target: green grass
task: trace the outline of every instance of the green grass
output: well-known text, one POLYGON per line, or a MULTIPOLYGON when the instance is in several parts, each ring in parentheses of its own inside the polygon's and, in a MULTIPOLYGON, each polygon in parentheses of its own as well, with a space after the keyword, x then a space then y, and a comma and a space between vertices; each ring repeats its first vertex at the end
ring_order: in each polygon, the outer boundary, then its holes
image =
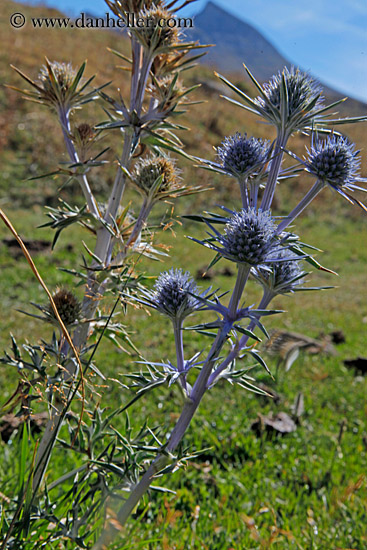
MULTIPOLYGON (((153 494, 147 510, 142 503, 137 512, 144 512, 144 520, 134 525, 134 518, 129 525, 135 527, 128 544, 149 549, 262 549, 266 548, 347 549, 363 550, 367 545, 365 527, 367 494, 365 474, 366 458, 366 379, 343 366, 343 359, 365 354, 365 333, 367 310, 365 299, 365 275, 367 252, 362 244, 365 239, 365 228, 362 222, 338 215, 318 219, 312 214, 296 225, 304 241, 317 245, 325 251, 317 257, 324 265, 339 271, 339 277, 320 272, 312 273, 309 284, 338 284, 339 288, 317 293, 300 293, 290 298, 277 298, 274 307, 288 310, 286 314, 270 318, 266 326, 284 328, 313 336, 339 329, 345 331, 346 343, 337 347, 338 355, 302 355, 287 374, 281 372, 277 384, 257 368, 254 377, 274 387, 283 396, 280 405, 222 382, 207 394, 185 438, 185 444, 193 449, 209 448, 202 456, 189 463, 186 469, 158 481, 177 493, 173 495, 153 494), (284 411, 289 413, 299 391, 305 396, 305 411, 297 431, 282 437, 258 437, 251 429, 251 423, 261 413, 284 411), (338 435, 343 420, 346 426, 339 446, 338 435)), ((2 275, 0 280, 3 310, 0 329, 2 349, 6 345, 9 328, 20 342, 46 336, 45 327, 15 311, 15 307, 26 310, 28 300, 45 303, 42 292, 22 257, 15 261, 4 247, 1 252, 2 275)), ((135 329, 134 338, 145 357, 154 361, 172 357, 173 341, 167 321, 157 315, 148 316, 141 311, 129 310, 128 318, 122 321, 135 329)), ((177 389, 156 390, 139 401, 130 411, 131 424, 136 427, 148 416, 151 427, 163 423, 165 431, 172 427, 182 405, 182 398, 177 389)), ((165 267, 181 266, 194 272, 207 264, 211 255, 196 244, 184 238, 184 234, 197 235, 200 228, 185 221, 175 240, 167 233, 161 234, 161 240, 174 246, 166 263, 143 263, 140 267, 157 273, 165 267)), ((60 265, 71 267, 78 264, 82 247, 77 244, 85 234, 76 228, 62 236, 54 254, 36 254, 35 261, 50 287, 72 281, 54 268, 60 265), (72 253, 66 249, 68 242, 74 243, 72 253)), ((108 377, 124 381, 122 373, 134 371, 135 356, 129 357, 104 344, 97 355, 97 365, 108 377)), ((47 230, 28 229, 40 222, 40 210, 27 212, 16 211, 9 213, 19 231, 28 237, 47 238, 47 230)), ((101 389, 102 404, 112 409, 127 402, 132 395, 110 380, 108 391, 101 389)), ((50 482, 78 463, 78 459, 58 448, 48 478, 50 482)), ((16 387, 17 376, 9 367, 1 367, 3 402, 16 387)), ((227 290, 233 283, 235 277, 225 277, 221 272, 228 263, 221 262, 214 269, 215 279, 209 283, 227 290)), ((207 346, 208 341, 191 333, 186 336, 187 356, 207 346)), ((5 468, 17 455, 17 438, 11 447, 1 444, 5 468)), ((260 290, 251 282, 246 303, 256 302, 260 290)), ((122 429, 126 418, 122 415, 116 422, 116 427, 122 429)), ((269 366, 274 370, 276 359, 268 358, 269 366)), ((0 490, 7 495, 8 484, 4 483, 0 490)), ((0 228, 0 239, 6 235, 5 228, 0 228)))

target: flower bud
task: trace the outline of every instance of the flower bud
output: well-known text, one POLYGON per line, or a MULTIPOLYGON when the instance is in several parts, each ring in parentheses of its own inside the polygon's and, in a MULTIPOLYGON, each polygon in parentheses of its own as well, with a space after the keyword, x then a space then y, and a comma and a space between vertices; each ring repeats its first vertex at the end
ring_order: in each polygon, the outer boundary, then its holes
POLYGON ((163 177, 159 186, 155 191, 156 194, 169 191, 169 190, 177 187, 179 180, 177 171, 173 161, 167 158, 159 156, 151 156, 145 159, 141 159, 136 163, 133 178, 135 185, 146 194, 149 194, 156 184, 159 177, 163 177))
POLYGON ((247 134, 242 135, 238 132, 232 136, 226 138, 217 150, 219 158, 224 169, 234 176, 239 178, 243 175, 252 175, 250 173, 259 169, 259 164, 264 163, 267 157, 270 142, 252 137, 247 140, 247 134))
POLYGON ((355 151, 355 145, 349 142, 345 137, 332 135, 325 140, 317 142, 309 150, 307 169, 317 177, 321 181, 336 186, 340 186, 347 185, 355 180, 360 167, 360 160, 358 157, 359 151, 355 151))
POLYGON ((223 247, 220 251, 223 256, 237 263, 246 263, 254 266, 260 264, 264 261, 274 245, 276 227, 269 211, 264 211, 251 208, 246 210, 244 209, 239 212, 235 213, 225 227, 225 235, 220 237, 219 240, 223 247))
POLYGON ((171 269, 168 271, 162 272, 155 283, 155 292, 153 296, 153 300, 158 310, 171 317, 179 317, 184 318, 200 306, 200 302, 195 297, 190 294, 196 294, 198 290, 196 284, 189 272, 184 272, 180 269, 171 269))
POLYGON ((56 80, 56 87, 51 76, 47 66, 43 66, 40 71, 38 78, 38 83, 43 88, 44 94, 44 99, 50 101, 48 102, 58 104, 65 101, 71 86, 77 74, 70 63, 61 63, 54 61, 49 63, 50 68, 51 68, 56 80))
POLYGON ((283 294, 291 292, 301 284, 302 280, 306 275, 306 272, 302 271, 300 264, 299 257, 287 249, 281 249, 268 255, 266 265, 260 265, 252 270, 252 274, 261 285, 275 294, 283 294))

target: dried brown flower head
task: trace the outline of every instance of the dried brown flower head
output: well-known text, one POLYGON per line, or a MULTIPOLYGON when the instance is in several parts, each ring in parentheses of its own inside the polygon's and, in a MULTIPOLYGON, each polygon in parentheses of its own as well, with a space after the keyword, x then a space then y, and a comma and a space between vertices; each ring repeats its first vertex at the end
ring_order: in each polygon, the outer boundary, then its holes
MULTIPOLYGON (((59 315, 63 322, 66 326, 70 325, 77 321, 80 316, 81 310, 81 305, 79 301, 74 294, 70 291, 64 288, 59 288, 53 296, 53 300, 55 304, 58 311, 59 315)), ((56 319, 54 312, 50 303, 46 310, 51 318, 56 321, 56 319)))
POLYGON ((136 163, 133 180, 137 187, 146 194, 149 194, 157 184, 156 194, 169 192, 172 189, 176 189, 179 183, 180 179, 174 163, 171 159, 159 156, 150 156, 140 160, 136 163))
POLYGON ((75 132, 75 136, 84 144, 88 143, 91 140, 95 137, 95 133, 92 127, 87 123, 82 123, 76 127, 75 132))
POLYGON ((12 86, 9 87, 23 94, 26 98, 38 103, 44 104, 54 108, 58 113, 61 109, 65 114, 69 112, 73 109, 78 108, 82 105, 97 98, 99 92, 104 86, 97 89, 90 89, 89 86, 94 77, 89 78, 86 82, 82 82, 82 79, 86 65, 86 61, 81 65, 78 70, 74 69, 70 63, 57 62, 46 59, 46 63, 41 69, 36 80, 33 80, 16 67, 12 67, 26 82, 32 86, 33 90, 22 90, 12 86))
POLYGON ((166 110, 172 108, 178 100, 186 91, 181 82, 174 76, 166 76, 159 79, 155 79, 153 83, 146 90, 158 101, 160 106, 160 110, 166 110))
POLYGON ((167 51, 173 46, 179 42, 181 32, 177 25, 177 21, 171 12, 159 6, 153 4, 151 8, 142 10, 139 14, 137 21, 142 20, 141 26, 135 26, 133 32, 142 45, 152 52, 167 51))
POLYGON ((72 138, 80 155, 80 159, 83 163, 86 160, 87 154, 90 148, 93 144, 96 138, 96 134, 93 128, 87 123, 82 123, 75 128, 72 138))

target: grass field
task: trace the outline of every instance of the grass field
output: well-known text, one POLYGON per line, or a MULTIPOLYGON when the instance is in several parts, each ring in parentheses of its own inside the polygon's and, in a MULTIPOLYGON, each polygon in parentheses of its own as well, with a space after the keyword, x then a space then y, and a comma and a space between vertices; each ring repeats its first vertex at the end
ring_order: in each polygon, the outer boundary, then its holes
MULTIPOLYGON (((275 401, 220 382, 207 394, 183 442, 193 450, 206 449, 182 470, 158 482, 176 493, 154 493, 139 506, 115 549, 190 550, 367 550, 367 400, 367 377, 345 366, 343 360, 367 356, 366 344, 367 318, 367 240, 366 217, 326 189, 295 226, 303 241, 323 249, 315 256, 325 266, 338 272, 338 277, 318 270, 309 276, 309 286, 336 285, 334 290, 276 298, 273 306, 286 312, 268 319, 267 329, 285 329, 319 339, 337 329, 344 333, 346 342, 335 346, 335 354, 301 354, 287 374, 281 366, 274 381, 259 367, 253 371, 255 379, 274 389, 281 396, 275 401), (295 400, 302 393, 305 407, 295 431, 284 435, 257 433, 251 427, 260 414, 285 412, 292 416, 295 400)), ((63 160, 62 143, 50 114, 28 104, 9 90, 0 89, 0 114, 4 130, 0 143, 3 166, 0 178, 0 204, 24 239, 52 241, 52 230, 36 228, 46 221, 44 205, 55 204, 59 180, 25 181, 27 177, 53 169, 53 159, 63 160)), ((17 248, 9 246, 7 228, 0 224, 0 292, 2 311, 0 318, 0 356, 10 343, 10 331, 19 344, 51 338, 52 329, 16 310, 32 311, 29 301, 46 304, 46 297, 17 248)), ((158 234, 157 241, 173 248, 164 262, 141 261, 139 269, 154 275, 172 266, 190 270, 202 287, 209 285, 226 291, 234 285, 235 268, 223 259, 213 269, 213 280, 201 280, 197 272, 207 266, 213 256, 185 236, 204 237, 204 228, 182 219, 173 230, 158 234)), ((265 136, 267 129, 244 115, 238 128, 239 111, 216 98, 196 92, 209 102, 192 108, 185 121, 192 121, 192 131, 181 136, 190 153, 214 159, 213 147, 225 136, 239 129, 265 136), (217 110, 213 122, 213 101, 217 110)), ((55 33, 46 53, 47 32, 36 37, 29 29, 16 35, 4 26, 4 40, 15 48, 3 50, 0 67, 2 80, 19 85, 7 66, 11 62, 34 74, 45 52, 52 60, 61 49, 61 33, 55 33)), ((52 255, 49 248, 31 255, 50 289, 60 285, 75 285, 72 278, 57 268, 79 268, 83 251, 82 239, 90 246, 92 239, 78 226, 63 233, 52 255)), ((124 374, 136 370, 137 355, 124 353, 105 343, 98 350, 95 363, 107 378, 91 401, 111 410, 127 403, 133 396, 117 382, 125 383, 124 374)), ((129 307, 126 318, 120 311, 120 320, 129 327, 142 355, 151 362, 172 358, 174 343, 168 322, 162 317, 129 307)), ((186 182, 209 185, 213 190, 177 204, 175 213, 179 216, 223 205, 235 209, 240 198, 231 181, 179 162, 186 182)), ((156 389, 136 403, 128 412, 133 431, 148 417, 150 427, 162 425, 162 436, 171 430, 184 402, 181 394, 175 386, 156 389)), ((62 45, 64 58, 75 56, 79 63, 88 49, 90 72, 101 68, 98 83, 116 76, 113 59, 103 49, 115 41, 108 33, 100 32, 93 36, 68 32, 62 45)), ((9 443, 0 442, 0 502, 13 497, 21 465, 19 459, 22 434, 16 432, 9 443)), ((299 198, 311 179, 303 178, 281 185, 275 213, 284 214, 299 198)), ((47 478, 49 484, 77 465, 81 458, 63 449, 57 446, 47 478)), ((0 364, 0 407, 13 394, 19 381, 16 370, 0 364)), ((191 332, 185 336, 185 357, 209 347, 208 339, 191 332)), ((347 132, 361 148, 367 142, 366 125, 347 127, 347 132)), ((111 164, 104 179, 97 170, 95 183, 101 198, 112 180, 114 168, 111 164)), ((256 303, 260 296, 260 288, 250 281, 246 305, 256 303)), ((195 70, 188 84, 202 77, 212 78, 209 69, 195 70)), ((106 137, 112 148, 108 158, 113 162, 118 136, 106 137)), ((115 419, 115 427, 123 431, 127 417, 123 414, 115 419)), ((271 371, 275 374, 277 358, 266 356, 271 371)), ((79 201, 74 190, 65 190, 65 198, 79 201)), ((296 137, 296 150, 300 152, 307 139, 296 137)), ((132 190, 127 197, 136 208, 137 196, 132 190)), ((75 549, 66 540, 54 548, 75 549)), ((35 407, 45 411, 46 403, 41 400, 35 407)), ((6 8, 10 13, 15 4, 6 0, 6 8)), ((158 222, 160 211, 152 214, 158 222)), ((82 297, 83 288, 75 290, 82 297)))
MULTIPOLYGON (((129 548, 174 549, 188 548, 229 549, 287 548, 322 549, 350 548, 363 550, 367 544, 365 527, 367 494, 365 472, 367 451, 366 444, 366 378, 343 366, 343 359, 365 356, 365 338, 367 315, 365 287, 366 249, 362 245, 365 238, 364 222, 338 217, 319 221, 308 218, 299 224, 304 240, 316 243, 325 250, 322 259, 323 265, 337 269, 340 278, 319 272, 310 279, 310 284, 338 284, 340 288, 313 294, 298 294, 291 298, 279 298, 274 306, 287 310, 286 314, 272 318, 267 327, 283 328, 315 337, 339 329, 345 333, 346 343, 337 346, 337 355, 301 355, 287 374, 280 370, 278 382, 274 382, 258 368, 254 377, 272 387, 282 396, 279 403, 247 393, 243 389, 219 383, 206 397, 185 439, 185 444, 195 449, 208 448, 202 456, 187 465, 187 469, 165 479, 164 483, 175 495, 154 494, 144 514, 144 521, 134 524, 129 548), (250 426, 259 414, 282 411, 292 414, 292 407, 299 391, 304 395, 305 411, 295 432, 282 436, 255 435, 250 426), (343 424, 344 430, 338 444, 339 431, 343 424)), ((20 344, 27 337, 32 339, 45 334, 45 326, 16 312, 14 308, 29 309, 28 300, 45 303, 42 293, 22 258, 13 259, 5 249, 2 253, 1 291, 4 316, 1 321, 1 346, 5 348, 8 330, 12 331, 20 344)), ((130 311, 125 323, 134 327, 134 338, 145 357, 154 361, 172 357, 173 343, 167 322, 157 315, 149 317, 142 312, 130 311)), ((147 417, 151 426, 162 423, 168 431, 177 416, 183 399, 176 389, 159 389, 138 402, 129 412, 134 427, 147 417)), ((154 266, 157 271, 170 265, 188 267, 193 273, 207 264, 200 247, 184 238, 183 233, 196 234, 197 228, 191 225, 178 231, 169 262, 154 266)), ((66 282, 65 276, 50 268, 50 264, 70 266, 78 262, 78 245, 74 246, 73 255, 66 251, 66 243, 80 240, 76 233, 61 239, 54 257, 41 253, 35 256, 38 267, 50 286, 66 282)), ((97 355, 97 366, 109 377, 123 381, 121 374, 135 370, 134 359, 104 346, 97 355)), ((102 389, 102 403, 112 409, 127 402, 132 396, 111 380, 108 391, 102 389)), ((21 233, 40 237, 41 230, 28 230, 40 214, 17 212, 12 214, 21 233)), ((6 495, 9 485, 5 471, 16 460, 18 441, 16 437, 11 447, 3 445, 3 484, 0 489, 6 495)), ((49 482, 63 474, 71 464, 71 458, 58 448, 52 470, 48 476, 49 482)), ((8 367, 1 367, 2 401, 16 388, 17 375, 8 367)), ((233 278, 221 274, 225 265, 223 261, 214 268, 219 273, 211 283, 229 289, 233 278)), ((188 334, 187 356, 203 348, 208 343, 188 334)), ((260 292, 253 283, 247 302, 253 303, 260 292)), ((274 373, 276 360, 268 357, 268 364, 274 373)), ((115 422, 120 429, 126 421, 124 415, 115 422)))

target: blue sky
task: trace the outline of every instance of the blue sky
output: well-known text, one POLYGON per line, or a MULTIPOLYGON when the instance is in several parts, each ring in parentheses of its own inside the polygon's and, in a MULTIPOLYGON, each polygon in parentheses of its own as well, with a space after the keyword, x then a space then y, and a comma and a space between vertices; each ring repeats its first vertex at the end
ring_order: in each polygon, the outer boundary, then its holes
MULTIPOLYGON (((252 24, 270 40, 282 54, 295 64, 310 71, 324 82, 346 94, 367 101, 367 0, 218 0, 214 0, 217 4, 241 19, 252 24)), ((103 0, 43 0, 43 3, 58 8, 66 13, 75 15, 83 11, 98 14, 105 14, 106 6, 103 0)), ((187 15, 201 11, 206 4, 206 0, 199 0, 186 10, 187 15)), ((28 0, 28 3, 38 4, 38 0, 28 0)))

